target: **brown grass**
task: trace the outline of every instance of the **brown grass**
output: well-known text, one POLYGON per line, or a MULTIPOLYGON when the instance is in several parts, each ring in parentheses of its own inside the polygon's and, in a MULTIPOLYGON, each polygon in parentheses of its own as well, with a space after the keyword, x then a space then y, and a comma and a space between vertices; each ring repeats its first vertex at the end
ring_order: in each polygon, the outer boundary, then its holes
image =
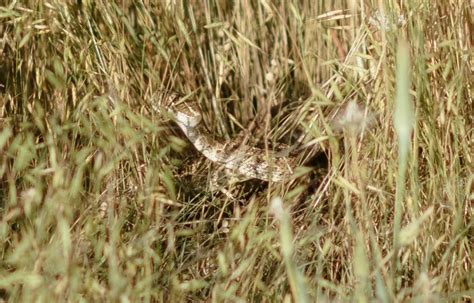
POLYGON ((0 6, 0 253, 0 300, 9 301, 231 301, 328 301, 427 302, 472 300, 474 289, 472 265, 473 231, 473 148, 472 51, 473 7, 462 1, 356 1, 296 1, 165 1, 48 1, 25 1, 0 6), (291 143, 305 132, 305 141, 317 140, 328 160, 326 171, 319 168, 293 182, 266 184, 255 180, 222 186, 235 194, 232 200, 209 186, 216 168, 191 147, 166 115, 150 112, 150 104, 163 88, 193 95, 201 105, 207 127, 215 136, 228 141, 251 127, 249 143, 269 147, 276 142, 291 143), (326 117, 352 100, 368 108, 373 115, 374 125, 356 137, 347 131, 341 140, 326 117), (413 114, 413 131, 408 137, 398 136, 393 122, 396 102, 409 102, 398 115, 398 123, 413 114), (400 41, 407 41, 409 57, 397 56, 400 41), (270 202, 282 198, 283 206, 270 211, 270 202))

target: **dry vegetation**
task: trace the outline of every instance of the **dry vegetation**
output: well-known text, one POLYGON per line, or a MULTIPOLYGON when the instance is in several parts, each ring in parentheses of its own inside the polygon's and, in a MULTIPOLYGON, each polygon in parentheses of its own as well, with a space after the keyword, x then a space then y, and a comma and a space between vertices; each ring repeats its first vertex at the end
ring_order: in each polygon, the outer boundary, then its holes
POLYGON ((2 4, 0 18, 0 301, 22 302, 67 301, 214 301, 243 302, 248 301, 431 302, 472 300, 474 288, 473 258, 473 122, 472 77, 473 9, 468 1, 195 1, 120 1, 24 1, 2 4), (150 111, 150 105, 164 88, 192 95, 201 104, 207 126, 218 138, 235 138, 243 130, 251 129, 250 144, 271 148, 276 142, 294 144, 294 137, 306 132, 310 150, 322 146, 322 155, 310 164, 319 165, 292 181, 270 184, 253 180, 237 183, 221 182, 221 186, 234 194, 232 199, 211 187, 212 175, 220 170, 196 152, 166 115, 150 111), (374 116, 372 126, 356 138, 347 130, 342 138, 332 131, 326 117, 352 99, 366 106, 374 116))

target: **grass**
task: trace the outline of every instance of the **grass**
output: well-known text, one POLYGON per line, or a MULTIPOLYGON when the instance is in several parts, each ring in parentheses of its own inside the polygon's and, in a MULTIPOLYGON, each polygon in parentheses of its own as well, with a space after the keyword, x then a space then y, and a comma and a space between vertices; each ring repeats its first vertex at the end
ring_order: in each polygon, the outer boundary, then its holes
POLYGON ((157 2, 151 1, 24 1, 11 1, 0 8, 0 301, 18 302, 41 301, 210 301, 361 302, 471 302, 474 295, 473 250, 473 66, 473 8, 468 1, 283 1, 193 1, 193 5, 178 1, 157 2), (243 130, 250 129, 249 144, 271 147, 274 142, 290 143, 303 133, 309 146, 300 157, 321 148, 328 169, 303 170, 294 181, 267 184, 254 180, 223 186, 235 196, 233 200, 210 187, 212 176, 218 169, 194 150, 166 115, 149 110, 161 90, 170 88, 199 100, 207 126, 217 138, 233 139, 243 130), (338 119, 352 121, 347 109, 351 99, 363 106, 374 120, 360 134, 342 125, 344 136, 339 135, 330 121, 331 114, 339 110, 338 119))

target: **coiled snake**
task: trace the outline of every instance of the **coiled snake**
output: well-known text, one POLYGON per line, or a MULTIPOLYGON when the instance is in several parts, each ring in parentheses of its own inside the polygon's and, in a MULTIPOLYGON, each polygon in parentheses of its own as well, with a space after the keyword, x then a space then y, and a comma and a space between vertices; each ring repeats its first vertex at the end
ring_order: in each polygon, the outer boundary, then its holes
MULTIPOLYGON (((159 102, 153 104, 153 109, 161 113, 161 108, 158 104, 164 104, 166 111, 172 115, 175 122, 198 151, 211 161, 221 165, 232 172, 233 174, 242 176, 247 179, 258 179, 266 181, 279 182, 291 179, 299 161, 294 157, 287 157, 279 156, 271 150, 262 149, 242 144, 237 148, 235 142, 224 142, 214 139, 202 123, 202 117, 201 112, 195 101, 184 98, 180 98, 180 95, 174 92, 162 91, 158 97, 159 102)), ((360 107, 355 102, 351 101, 341 112, 337 117, 333 114, 329 122, 334 126, 341 128, 348 126, 357 132, 367 127, 371 120, 366 109, 360 107)))

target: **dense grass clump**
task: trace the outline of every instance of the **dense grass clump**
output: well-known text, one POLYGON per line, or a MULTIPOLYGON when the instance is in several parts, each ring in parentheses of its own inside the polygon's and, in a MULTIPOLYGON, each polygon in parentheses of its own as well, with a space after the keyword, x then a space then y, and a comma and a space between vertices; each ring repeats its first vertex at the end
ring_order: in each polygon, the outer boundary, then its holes
POLYGON ((473 77, 474 9, 468 1, 125 1, 42 1, 24 0, 0 5, 0 300, 12 302, 55 301, 124 302, 197 301, 376 302, 410 301, 419 302, 471 301, 474 295, 473 254, 473 77), (211 183, 222 169, 201 156, 178 130, 166 112, 153 112, 151 103, 166 106, 159 97, 162 90, 178 91, 200 104, 207 129, 218 139, 230 141, 245 133, 248 144, 271 149, 279 143, 291 144, 303 165, 295 179, 280 183, 267 183, 256 180, 228 182, 232 177, 219 175, 220 191, 211 183), (295 138, 303 138, 301 149, 295 138))

